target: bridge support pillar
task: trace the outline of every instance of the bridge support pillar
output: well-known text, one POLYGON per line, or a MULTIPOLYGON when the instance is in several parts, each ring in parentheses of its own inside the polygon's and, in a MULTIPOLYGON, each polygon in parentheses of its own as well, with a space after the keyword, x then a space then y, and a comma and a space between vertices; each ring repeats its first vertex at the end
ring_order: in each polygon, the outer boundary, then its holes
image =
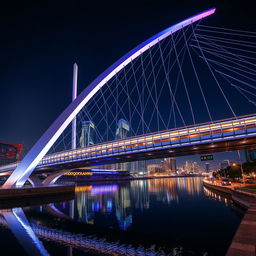
POLYGON ((52 174, 50 174, 45 180, 44 179, 42 183, 45 185, 50 185, 55 183, 61 176, 70 171, 71 170, 60 170, 62 171, 58 171, 52 174))
POLYGON ((38 178, 39 177, 35 174, 32 174, 28 179, 28 180, 32 186, 33 187, 39 186, 43 185, 42 180, 38 178))

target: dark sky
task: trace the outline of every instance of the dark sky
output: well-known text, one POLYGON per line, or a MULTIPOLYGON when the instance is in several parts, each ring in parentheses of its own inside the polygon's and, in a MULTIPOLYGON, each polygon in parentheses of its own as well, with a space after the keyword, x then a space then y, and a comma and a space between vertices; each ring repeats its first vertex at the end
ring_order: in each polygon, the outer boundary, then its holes
POLYGON ((207 24, 245 30, 255 30, 255 8, 253 8, 253 1, 212 1, 208 0, 196 1, 165 1, 161 0, 113 1, 56 1, 35 1, 31 2, 23 1, 16 2, 12 1, 1 5, 0 12, 0 29, 1 33, 0 50, 0 116, 1 120, 0 133, 0 141, 24 143, 25 149, 28 150, 71 101, 72 73, 73 62, 77 62, 79 66, 79 92, 83 89, 99 74, 121 56, 138 44, 154 34, 190 16, 212 7, 217 7, 217 13, 208 20, 207 24))

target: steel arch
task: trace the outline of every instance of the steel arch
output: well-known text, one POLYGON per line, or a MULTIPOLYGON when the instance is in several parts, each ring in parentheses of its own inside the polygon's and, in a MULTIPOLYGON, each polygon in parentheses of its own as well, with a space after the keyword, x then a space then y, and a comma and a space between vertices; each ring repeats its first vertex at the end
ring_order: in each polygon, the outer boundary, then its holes
POLYGON ((115 75, 127 65, 136 58, 153 46, 173 33, 189 25, 214 13, 216 9, 212 8, 189 18, 174 25, 153 36, 136 47, 118 60, 100 75, 87 87, 79 95, 62 113, 53 123, 30 150, 2 187, 11 187, 16 184, 17 187, 23 186, 26 181, 35 168, 51 147, 65 129, 84 106, 97 92, 104 85, 115 75))

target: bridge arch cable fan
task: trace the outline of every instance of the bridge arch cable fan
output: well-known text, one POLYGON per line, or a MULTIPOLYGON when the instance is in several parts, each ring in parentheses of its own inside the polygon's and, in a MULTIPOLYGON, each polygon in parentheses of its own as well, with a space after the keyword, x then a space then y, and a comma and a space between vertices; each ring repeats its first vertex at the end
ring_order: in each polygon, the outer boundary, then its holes
POLYGON ((208 65, 224 83, 230 86, 229 91, 236 91, 241 97, 234 98, 230 101, 235 101, 239 100, 247 105, 245 113, 242 113, 237 111, 238 115, 254 113, 255 102, 256 76, 255 68, 256 64, 256 32, 238 30, 214 27, 200 24, 196 30, 195 35, 192 41, 191 46, 201 59, 205 61, 208 65), (242 101, 242 96, 246 100, 242 101), (248 103, 252 104, 249 107, 248 103))
POLYGON ((175 25, 144 42, 115 63, 101 75, 93 81, 61 115, 38 141, 7 181, 5 186, 17 185, 22 186, 31 173, 50 148, 50 153, 71 149, 71 122, 75 116, 77 120, 77 148, 81 147, 80 140, 83 121, 92 122, 95 135, 92 143, 101 143, 120 139, 117 130, 119 120, 124 120, 128 126, 126 137, 130 137, 148 133, 181 127, 186 127, 190 125, 217 120, 229 117, 231 112, 233 116, 249 113, 254 101, 255 77, 255 63, 250 50, 256 43, 251 40, 256 34, 237 31, 226 31, 230 37, 223 36, 225 40, 221 41, 220 36, 226 30, 201 25, 201 19, 214 13, 215 9, 211 9, 175 25), (245 102, 244 106, 240 112, 232 104, 233 100, 242 98, 245 102), (227 47, 226 42, 236 45, 227 47), (246 45, 247 38, 245 34, 251 39, 246 45), (229 93, 230 87, 234 96, 229 93), (233 36, 239 36, 238 38, 232 39, 233 36), (249 112, 247 108, 249 104, 249 112))
MULTIPOLYGON (((106 84, 105 88, 100 90, 100 95, 96 95, 92 100, 77 116, 79 124, 83 120, 92 120, 96 123, 95 130, 96 135, 95 143, 101 143, 106 141, 115 140, 115 133, 117 126, 118 119, 122 118, 128 121, 130 125, 129 137, 147 133, 185 126, 190 124, 194 124, 193 116, 198 117, 198 110, 194 113, 192 104, 186 104, 186 110, 190 109, 192 118, 189 123, 178 103, 179 97, 177 91, 185 96, 184 98, 189 102, 191 98, 189 92, 197 87, 197 103, 207 111, 207 118, 201 120, 197 117, 197 123, 207 121, 212 122, 217 119, 224 118, 226 116, 214 117, 215 111, 213 104, 208 100, 215 97, 206 93, 207 89, 206 79, 200 73, 201 69, 197 62, 200 61, 208 65, 208 73, 212 76, 212 80, 217 82, 212 84, 215 88, 215 94, 219 89, 220 93, 218 99, 219 100, 221 96, 227 112, 230 111, 235 118, 237 115, 232 107, 232 102, 227 93, 227 88, 222 88, 223 80, 239 93, 247 102, 255 106, 256 102, 253 98, 256 94, 248 89, 255 89, 255 72, 249 71, 245 69, 241 69, 239 60, 246 62, 246 54, 242 57, 221 47, 223 46, 217 42, 234 42, 241 41, 233 38, 222 38, 211 35, 209 38, 199 33, 201 24, 197 24, 196 27, 183 29, 173 35, 169 38, 162 41, 155 47, 151 48, 127 66, 110 81, 106 84), (161 101, 165 101, 166 93, 171 102, 168 115, 165 113, 161 105, 161 101), (233 60, 228 59, 222 62, 218 61, 219 53, 221 53, 221 57, 227 55, 232 57, 237 65, 233 65, 233 60), (192 84, 184 73, 188 72, 189 67, 194 76, 192 84), (205 49, 204 44, 208 40, 208 47, 211 51, 205 49), (146 115, 150 117, 146 120, 142 115, 146 115), (134 128, 133 120, 138 120, 134 128), (212 59, 206 54, 210 52, 212 59), (250 88, 242 87, 243 84, 250 88), (152 105, 152 110, 147 106, 152 105), (210 41, 212 38, 218 41, 210 41), (98 128, 104 126, 104 130, 98 128), (199 96, 202 100, 198 100, 199 96)), ((70 142, 71 130, 67 128, 65 148, 70 148, 70 142)), ((247 41, 249 46, 255 44, 251 41, 247 41)), ((79 141, 80 132, 78 135, 77 141, 79 141)), ((250 61, 250 65, 255 64, 250 61)), ((247 114, 247 112, 237 114, 247 114)), ((59 144, 63 143, 62 139, 59 144)))

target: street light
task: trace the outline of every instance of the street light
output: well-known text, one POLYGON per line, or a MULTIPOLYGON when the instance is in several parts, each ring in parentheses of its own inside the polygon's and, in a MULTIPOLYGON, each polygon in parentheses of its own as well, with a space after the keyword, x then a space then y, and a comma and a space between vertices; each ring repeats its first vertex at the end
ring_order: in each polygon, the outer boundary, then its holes
POLYGON ((245 184, 244 177, 244 175, 242 163, 241 159, 240 150, 237 150, 240 164, 241 168, 241 172, 243 184, 245 184))

